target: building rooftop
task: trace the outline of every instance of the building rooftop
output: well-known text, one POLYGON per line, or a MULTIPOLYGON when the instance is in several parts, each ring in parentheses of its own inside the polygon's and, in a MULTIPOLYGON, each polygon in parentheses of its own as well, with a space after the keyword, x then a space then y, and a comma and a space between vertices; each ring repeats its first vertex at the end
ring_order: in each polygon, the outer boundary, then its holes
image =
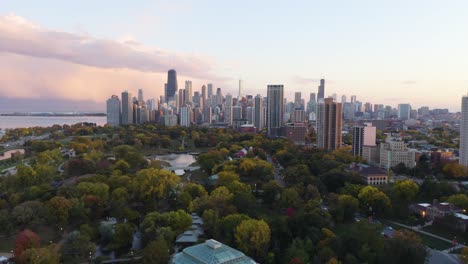
POLYGON ((241 252, 217 241, 212 239, 210 239, 204 243, 196 245, 191 247, 185 248, 182 252, 177 254, 172 258, 171 263, 174 264, 241 264, 255 264, 256 262, 252 259, 246 256, 241 252))

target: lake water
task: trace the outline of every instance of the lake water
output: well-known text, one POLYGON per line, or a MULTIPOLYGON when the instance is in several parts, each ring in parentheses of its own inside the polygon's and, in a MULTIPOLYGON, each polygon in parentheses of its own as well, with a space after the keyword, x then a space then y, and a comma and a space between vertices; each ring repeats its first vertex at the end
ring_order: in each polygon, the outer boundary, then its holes
POLYGON ((0 116, 0 129, 13 128, 23 128, 39 126, 42 127, 47 127, 55 125, 66 125, 64 124, 70 125, 83 122, 94 123, 98 125, 104 125, 107 121, 105 116, 0 116))
POLYGON ((154 159, 159 160, 165 161, 169 163, 171 167, 186 167, 195 162, 196 162, 196 160, 193 155, 187 154, 172 154, 168 155, 158 155, 154 156, 154 159))

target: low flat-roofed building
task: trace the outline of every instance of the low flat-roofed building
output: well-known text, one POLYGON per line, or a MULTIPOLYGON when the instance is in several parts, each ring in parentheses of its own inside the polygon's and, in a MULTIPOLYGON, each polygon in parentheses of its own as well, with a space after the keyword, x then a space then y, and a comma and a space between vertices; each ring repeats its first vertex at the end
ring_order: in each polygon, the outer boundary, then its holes
POLYGON ((171 260, 170 264, 257 264, 254 260, 247 256, 243 253, 237 250, 212 239, 210 239, 201 244, 185 248, 181 253, 175 254, 171 260))
POLYGON ((364 164, 357 164, 353 163, 351 166, 350 170, 358 174, 362 177, 363 177, 367 184, 368 185, 376 185, 387 184, 388 182, 388 172, 378 167, 371 166, 364 164))

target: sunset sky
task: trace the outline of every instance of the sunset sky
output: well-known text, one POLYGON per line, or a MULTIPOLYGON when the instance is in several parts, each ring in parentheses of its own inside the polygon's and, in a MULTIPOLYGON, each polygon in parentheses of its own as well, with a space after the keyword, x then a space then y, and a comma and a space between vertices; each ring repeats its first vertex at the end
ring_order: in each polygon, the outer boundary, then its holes
POLYGON ((105 99, 124 90, 136 92, 139 87, 144 90, 146 98, 157 97, 162 93, 168 69, 173 68, 178 72, 179 88, 187 78, 193 81, 194 91, 199 90, 202 84, 211 83, 227 92, 237 94, 238 78, 244 79, 246 93, 266 95, 266 84, 284 84, 287 97, 292 100, 295 91, 301 91, 306 101, 310 92, 317 92, 318 80, 324 77, 327 81, 325 94, 354 95, 361 101, 395 106, 399 103, 410 103, 415 107, 448 108, 453 111, 460 111, 461 98, 468 90, 468 1, 405 0, 381 1, 362 0, 298 1, 247 0, 227 1, 202 0, 184 1, 84 1, 46 1, 0 0, 0 111, 35 111, 46 110, 69 111, 86 110, 105 111, 105 99))

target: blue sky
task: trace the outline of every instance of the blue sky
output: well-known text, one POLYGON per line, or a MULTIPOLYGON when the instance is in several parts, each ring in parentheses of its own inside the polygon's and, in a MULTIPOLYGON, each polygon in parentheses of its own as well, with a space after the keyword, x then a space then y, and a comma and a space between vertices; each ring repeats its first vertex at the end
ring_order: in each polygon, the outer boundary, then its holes
MULTIPOLYGON (((149 47, 179 54, 191 54, 202 57, 209 75, 205 78, 197 74, 196 86, 211 81, 212 74, 221 78, 214 81, 226 91, 236 92, 237 78, 243 78, 248 92, 265 94, 267 83, 283 83, 290 99, 295 91, 301 91, 304 97, 310 92, 316 92, 317 79, 324 78, 328 80, 326 94, 356 94, 359 101, 395 105, 399 102, 408 102, 417 107, 423 105, 460 110, 460 97, 468 91, 468 80, 465 75, 468 64, 468 1, 325 1, 93 1, 42 1, 0 0, 0 16, 15 15, 48 30, 91 36, 93 38, 119 41, 132 39, 149 47)), ((164 83, 154 83, 157 88, 143 87, 152 96, 158 96, 164 83)), ((105 90, 118 93, 125 87, 113 87, 105 90)), ((169 58, 167 68, 179 66, 177 61, 172 62, 169 58)), ((179 75, 189 79, 190 75, 179 71, 179 75)), ((96 95, 92 100, 102 100, 102 95, 96 95)), ((6 54, 0 50, 0 59, 6 54)), ((138 78, 138 74, 132 74, 131 78, 138 78)), ((184 82, 179 78, 179 87, 184 82)))

